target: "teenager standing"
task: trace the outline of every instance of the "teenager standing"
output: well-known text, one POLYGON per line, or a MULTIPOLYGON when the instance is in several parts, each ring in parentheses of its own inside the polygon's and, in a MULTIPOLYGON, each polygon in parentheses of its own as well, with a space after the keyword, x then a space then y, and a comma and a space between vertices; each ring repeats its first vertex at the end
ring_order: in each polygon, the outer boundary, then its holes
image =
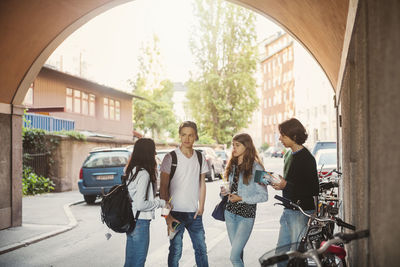
MULTIPOLYGON (((298 204, 306 213, 310 214, 314 212, 316 208, 314 197, 318 196, 319 190, 319 183, 315 159, 308 149, 303 146, 308 136, 304 126, 297 119, 293 118, 283 122, 279 126, 280 137, 279 139, 285 147, 291 149, 291 154, 290 160, 285 160, 285 176, 279 183, 271 185, 277 190, 283 190, 283 197, 290 199, 293 202, 298 204)), ((280 220, 281 224, 278 241, 278 247, 293 243, 298 242, 305 230, 307 225, 308 218, 299 211, 285 207, 280 220)))
MULTIPOLYGON (((230 257, 231 262, 234 267, 240 267, 244 266, 243 257, 243 250, 251 234, 254 224, 256 213, 256 203, 268 201, 268 194, 266 186, 261 185, 254 182, 254 177, 256 170, 264 170, 263 166, 258 156, 251 137, 246 133, 235 135, 232 142, 232 155, 227 165, 225 176, 229 177, 230 191, 225 212, 225 220, 229 238, 232 247, 230 257)), ((225 196, 229 193, 221 186, 221 195, 225 196)))
POLYGON ((155 144, 152 139, 142 138, 135 143, 133 152, 126 168, 125 173, 129 175, 128 179, 133 179, 128 186, 129 193, 133 201, 132 206, 133 215, 136 216, 138 210, 140 211, 134 232, 127 234, 125 262, 124 266, 140 267, 145 265, 147 255, 149 246, 149 231, 150 221, 155 218, 154 211, 156 209, 165 206, 166 202, 162 199, 155 199, 156 187, 156 177, 155 144))
POLYGON ((174 236, 170 241, 168 260, 168 267, 175 267, 179 265, 179 261, 182 255, 182 241, 185 228, 189 233, 195 253, 195 259, 197 267, 204 267, 208 266, 208 260, 205 239, 205 233, 202 220, 202 215, 204 211, 205 198, 206 194, 205 175, 209 170, 203 154, 201 154, 202 160, 202 164, 201 169, 198 157, 193 148, 193 144, 198 138, 197 127, 195 123, 190 121, 184 121, 179 128, 180 145, 175 151, 177 158, 177 164, 174 176, 170 178, 172 162, 172 158, 170 153, 164 157, 161 167, 161 176, 160 195, 163 200, 171 200, 172 210, 166 219, 169 232, 175 232, 174 236), (175 230, 173 228, 173 222, 181 224, 175 230))

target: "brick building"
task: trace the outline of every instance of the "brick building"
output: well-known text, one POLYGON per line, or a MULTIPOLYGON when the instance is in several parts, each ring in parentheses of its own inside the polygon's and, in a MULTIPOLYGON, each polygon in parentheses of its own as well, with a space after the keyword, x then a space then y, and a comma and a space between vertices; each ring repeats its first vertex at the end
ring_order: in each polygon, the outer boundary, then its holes
POLYGON ((263 44, 265 48, 265 57, 261 60, 262 84, 262 96, 261 101, 262 109, 262 142, 273 146, 277 146, 279 142, 278 124, 284 120, 295 115, 294 92, 295 83, 293 73, 293 41, 287 33, 283 34, 279 32, 278 33, 266 39, 263 44))

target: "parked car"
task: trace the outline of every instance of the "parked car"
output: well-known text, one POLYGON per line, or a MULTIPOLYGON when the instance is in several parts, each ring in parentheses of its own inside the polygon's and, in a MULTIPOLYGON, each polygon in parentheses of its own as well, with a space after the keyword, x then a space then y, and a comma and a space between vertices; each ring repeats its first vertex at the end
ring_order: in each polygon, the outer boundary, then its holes
POLYGON ((223 163, 223 168, 225 169, 227 162, 229 158, 227 152, 224 150, 216 150, 215 152, 217 156, 218 157, 222 159, 223 163))
POLYGON ((121 184, 121 175, 123 175, 125 167, 129 159, 132 152, 132 148, 99 148, 91 151, 85 160, 80 170, 78 185, 80 193, 81 193, 88 204, 93 204, 98 196, 108 193, 112 186, 117 184, 121 184))
POLYGON ((335 148, 333 149, 320 149, 317 153, 315 157, 317 165, 317 169, 320 175, 324 175, 330 171, 337 168, 337 149, 335 148))
POLYGON ((157 194, 159 194, 160 182, 161 174, 160 170, 161 164, 166 154, 167 154, 173 150, 174 149, 166 149, 162 150, 157 150, 156 153, 157 153, 156 155, 157 169, 158 173, 157 180, 157 194))
POLYGON ((317 153, 320 149, 335 149, 337 148, 336 143, 335 141, 317 141, 314 146, 312 150, 312 153, 314 156, 315 157, 317 153))
POLYGON ((223 172, 224 174, 223 160, 217 156, 217 155, 213 149, 209 147, 194 147, 194 149, 198 150, 204 154, 205 156, 206 162, 208 165, 210 171, 206 173, 206 177, 207 177, 209 182, 213 181, 216 177, 222 178, 223 172))
POLYGON ((277 157, 282 158, 284 154, 284 149, 279 147, 274 146, 270 146, 264 153, 264 156, 267 157, 277 157))
POLYGON ((172 149, 161 149, 163 150, 158 150, 156 151, 157 155, 156 156, 160 162, 160 164, 161 164, 166 154, 167 154, 172 151, 174 150, 172 149))

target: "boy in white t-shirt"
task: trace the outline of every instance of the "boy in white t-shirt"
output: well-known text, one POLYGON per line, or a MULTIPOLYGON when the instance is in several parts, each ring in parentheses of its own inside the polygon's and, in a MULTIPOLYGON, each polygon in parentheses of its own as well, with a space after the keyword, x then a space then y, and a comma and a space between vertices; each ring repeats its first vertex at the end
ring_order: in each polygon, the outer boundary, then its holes
POLYGON ((161 165, 161 174, 160 197, 166 201, 170 200, 173 207, 171 212, 166 219, 169 232, 176 232, 175 236, 170 241, 168 260, 168 266, 173 267, 178 266, 182 253, 182 241, 185 228, 188 229, 195 252, 196 265, 199 267, 204 267, 208 266, 208 261, 204 229, 202 221, 202 216, 204 209, 206 190, 205 179, 205 175, 209 170, 203 154, 202 154, 202 164, 201 171, 199 161, 193 147, 194 142, 198 139, 197 127, 195 123, 190 121, 184 121, 179 128, 179 135, 181 142, 180 146, 175 151, 177 158, 177 166, 172 180, 169 176, 171 171, 172 159, 170 153, 165 156, 161 165), (173 222, 181 223, 174 231, 173 222))

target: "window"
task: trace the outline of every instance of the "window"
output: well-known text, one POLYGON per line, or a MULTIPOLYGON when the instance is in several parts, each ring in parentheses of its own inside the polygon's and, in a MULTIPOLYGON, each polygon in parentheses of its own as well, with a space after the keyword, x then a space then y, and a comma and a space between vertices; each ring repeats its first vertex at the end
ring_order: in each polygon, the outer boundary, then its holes
POLYGON ((109 109, 108 102, 108 98, 104 98, 104 118, 107 119, 109 118, 109 109))
POLYGON ((95 95, 91 94, 89 96, 89 115, 91 116, 95 116, 95 95))
POLYGON ((322 108, 323 111, 323 115, 327 115, 327 105, 323 105, 322 108))
POLYGON ((86 93, 79 90, 68 88, 66 88, 66 111, 68 112, 81 113, 79 114, 94 116, 95 114, 95 95, 86 93))
POLYGON ((120 119, 120 103, 119 101, 115 101, 115 119, 119 121, 120 119))
POLYGON ((115 111, 114 100, 110 99, 109 102, 109 113, 110 111, 109 115, 111 116, 109 116, 111 120, 114 120, 115 118, 115 111))
POLYGON ((76 113, 80 113, 81 111, 81 92, 78 90, 74 90, 74 106, 73 111, 76 113))
POLYGON ((82 114, 87 115, 89 114, 89 103, 88 94, 84 93, 82 93, 82 114))
POLYGON ((120 101, 115 100, 107 98, 104 98, 104 117, 105 119, 116 120, 120 121, 120 101))
POLYGON ((23 105, 29 106, 33 106, 33 84, 32 82, 25 96, 23 103, 23 105))
POLYGON ((73 108, 73 90, 69 88, 66 88, 66 111, 68 112, 72 112, 73 108))

